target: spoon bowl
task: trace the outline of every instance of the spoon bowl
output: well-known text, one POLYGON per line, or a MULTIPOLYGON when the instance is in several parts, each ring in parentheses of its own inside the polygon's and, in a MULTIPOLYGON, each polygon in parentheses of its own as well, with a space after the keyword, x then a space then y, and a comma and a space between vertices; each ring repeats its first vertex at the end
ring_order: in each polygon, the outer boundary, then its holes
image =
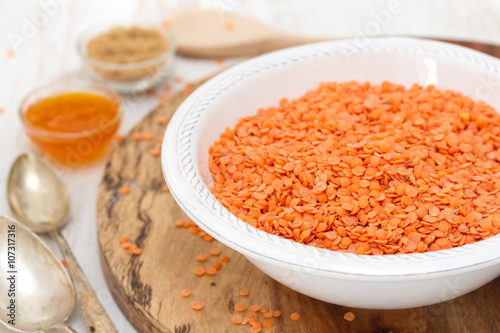
POLYGON ((49 165, 33 154, 23 154, 14 162, 9 177, 7 187, 8 200, 11 208, 15 216, 25 225, 36 232, 47 232, 51 230, 58 229, 67 224, 69 213, 70 201, 67 189, 59 177, 53 171, 49 165))
POLYGON ((67 320, 73 310, 75 303, 75 296, 73 286, 69 277, 61 262, 45 244, 34 234, 20 223, 4 216, 0 215, 0 253, 8 254, 8 260, 0 260, 1 272, 6 273, 6 277, 0 278, 0 309, 0 321, 11 330, 33 332, 48 329, 67 320))

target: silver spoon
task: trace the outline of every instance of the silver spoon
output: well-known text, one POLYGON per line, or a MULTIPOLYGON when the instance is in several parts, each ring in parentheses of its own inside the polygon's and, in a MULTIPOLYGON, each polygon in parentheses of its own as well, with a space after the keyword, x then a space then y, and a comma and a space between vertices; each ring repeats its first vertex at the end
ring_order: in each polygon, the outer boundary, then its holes
POLYGON ((46 245, 34 234, 18 222, 0 215, 0 253, 5 254, 0 263, 2 277, 0 281, 0 321, 8 328, 16 332, 48 330, 55 332, 76 332, 64 323, 71 314, 75 304, 75 297, 72 283, 62 264, 46 245))
POLYGON ((36 232, 49 232, 56 240, 66 263, 74 284, 86 323, 89 332, 108 333, 118 332, 96 295, 78 264, 68 245, 59 230, 68 220, 70 205, 69 195, 64 184, 49 164, 33 153, 25 153, 18 157, 11 168, 7 185, 7 195, 10 208, 19 221, 36 232))

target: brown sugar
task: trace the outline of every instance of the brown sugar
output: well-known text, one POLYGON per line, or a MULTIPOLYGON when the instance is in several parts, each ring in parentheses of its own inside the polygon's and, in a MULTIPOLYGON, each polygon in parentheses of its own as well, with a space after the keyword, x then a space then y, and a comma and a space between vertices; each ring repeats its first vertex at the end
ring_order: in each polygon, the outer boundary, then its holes
POLYGON ((165 52, 169 47, 169 42, 162 32, 155 28, 142 28, 137 26, 133 26, 128 28, 122 27, 116 27, 89 40, 86 46, 88 56, 93 59, 103 62, 119 64, 123 64, 136 63, 156 58, 165 52))
POLYGON ((131 82, 158 75, 166 66, 168 62, 167 52, 172 45, 169 39, 160 29, 152 28, 143 28, 136 26, 130 27, 117 27, 92 38, 85 45, 87 56, 91 61, 90 66, 106 80, 118 82, 131 82), (101 63, 92 63, 92 61, 97 61, 101 63))

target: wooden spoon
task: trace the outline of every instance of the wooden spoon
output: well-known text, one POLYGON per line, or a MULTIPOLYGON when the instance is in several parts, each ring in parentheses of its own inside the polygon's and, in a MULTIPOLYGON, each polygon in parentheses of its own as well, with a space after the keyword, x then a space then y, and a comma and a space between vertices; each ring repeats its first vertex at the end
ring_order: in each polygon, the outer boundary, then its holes
POLYGON ((215 11, 195 9, 186 11, 176 14, 170 18, 170 27, 177 39, 179 54, 187 56, 200 57, 227 57, 260 54, 287 47, 313 42, 327 40, 327 38, 322 38, 290 35, 276 30, 249 18, 232 13, 220 13, 215 11))
MULTIPOLYGON (((334 38, 301 36, 290 35, 271 28, 252 19, 232 13, 220 13, 216 11, 196 9, 182 12, 172 16, 170 20, 170 26, 177 39, 178 47, 178 54, 196 57, 226 57, 261 54, 287 47, 313 42, 329 40, 334 38)), ((495 55, 499 55, 500 47, 495 45, 474 42, 440 39, 442 41, 474 48, 483 52, 495 55)))

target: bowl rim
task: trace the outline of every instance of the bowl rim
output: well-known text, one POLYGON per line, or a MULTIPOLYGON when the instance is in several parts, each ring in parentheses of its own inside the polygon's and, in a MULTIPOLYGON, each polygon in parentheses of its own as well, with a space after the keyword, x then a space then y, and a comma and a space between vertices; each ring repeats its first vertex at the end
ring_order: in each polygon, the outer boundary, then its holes
POLYGON ((218 202, 204 183, 197 165, 196 145, 191 142, 198 118, 221 93, 257 73, 299 61, 316 57, 341 54, 347 52, 358 54, 374 52, 407 52, 429 56, 441 56, 491 71, 498 76, 500 72, 500 60, 480 52, 465 47, 443 42, 423 39, 400 37, 371 38, 369 43, 362 45, 355 39, 336 40, 298 46, 269 53, 245 61, 219 74, 205 83, 191 94, 179 107, 172 118, 164 136, 161 155, 162 168, 165 179, 174 198, 183 210, 205 231, 226 245, 252 259, 281 267, 291 267, 295 266, 295 270, 312 271, 318 275, 346 274, 352 276, 403 277, 448 272, 460 269, 471 269, 479 265, 491 266, 500 263, 500 234, 478 242, 450 249, 431 252, 409 254, 372 256, 351 254, 308 246, 253 228, 232 214, 223 205, 218 202), (220 222, 220 218, 225 219, 226 224, 220 222), (232 228, 228 228, 226 223, 230 223, 232 228))
POLYGON ((175 37, 171 30, 160 25, 136 21, 132 21, 120 20, 122 21, 108 22, 103 22, 89 26, 81 32, 76 42, 76 50, 83 62, 102 69, 113 70, 128 70, 141 69, 147 67, 156 65, 173 57, 177 49, 177 42, 175 37), (121 27, 132 27, 137 26, 143 28, 154 28, 161 32, 166 38, 169 43, 169 46, 166 51, 154 58, 134 63, 116 63, 106 62, 94 59, 88 56, 85 46, 89 39, 96 36, 100 33, 109 31, 111 29, 121 27))
POLYGON ((121 121, 124 114, 124 109, 121 105, 121 97, 115 90, 104 84, 93 80, 89 80, 68 78, 54 81, 50 83, 40 86, 28 92, 22 100, 19 106, 18 111, 21 121, 26 131, 37 136, 43 137, 65 139, 78 139, 84 137, 90 136, 112 126, 121 121), (80 132, 62 132, 48 131, 40 128, 32 124, 26 117, 26 112, 32 104, 30 100, 40 94, 46 93, 47 97, 51 97, 70 92, 88 92, 94 91, 110 99, 118 105, 118 110, 115 116, 110 120, 99 127, 94 129, 80 132))

